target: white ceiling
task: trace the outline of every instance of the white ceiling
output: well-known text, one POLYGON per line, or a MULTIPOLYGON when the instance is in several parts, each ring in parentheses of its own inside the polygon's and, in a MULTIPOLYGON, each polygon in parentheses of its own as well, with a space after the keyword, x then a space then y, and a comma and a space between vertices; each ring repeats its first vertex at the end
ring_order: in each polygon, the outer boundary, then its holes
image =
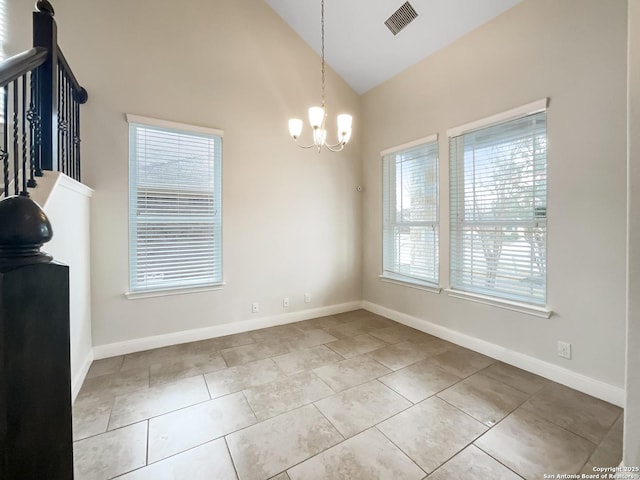
MULTIPOLYGON (((515 5, 523 0, 409 0, 419 16, 395 37, 384 24, 385 20, 401 6, 405 0, 325 0, 325 61, 358 93, 363 93, 445 46, 515 5)), ((267 4, 309 44, 316 52, 320 53, 320 0, 264 0, 267 4)))

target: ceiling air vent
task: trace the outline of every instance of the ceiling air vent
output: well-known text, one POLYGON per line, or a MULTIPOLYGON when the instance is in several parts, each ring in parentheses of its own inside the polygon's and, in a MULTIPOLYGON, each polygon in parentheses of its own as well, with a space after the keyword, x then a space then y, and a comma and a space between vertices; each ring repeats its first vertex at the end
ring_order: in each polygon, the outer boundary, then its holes
POLYGON ((393 34, 394 36, 396 35, 418 16, 418 14, 409 2, 406 2, 384 22, 385 24, 393 34))

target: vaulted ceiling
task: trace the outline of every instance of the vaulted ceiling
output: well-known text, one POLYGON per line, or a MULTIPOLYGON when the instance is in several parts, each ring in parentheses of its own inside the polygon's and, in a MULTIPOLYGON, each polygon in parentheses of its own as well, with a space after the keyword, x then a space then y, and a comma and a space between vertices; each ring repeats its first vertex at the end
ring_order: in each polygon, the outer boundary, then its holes
MULTIPOLYGON (((490 20, 523 0, 408 0, 418 16, 395 36, 385 24, 386 20, 404 4, 406 0, 325 0, 325 54, 327 63, 358 93, 363 93, 379 84, 490 20)), ((320 0, 265 0, 278 15, 316 51, 320 54, 320 0)))

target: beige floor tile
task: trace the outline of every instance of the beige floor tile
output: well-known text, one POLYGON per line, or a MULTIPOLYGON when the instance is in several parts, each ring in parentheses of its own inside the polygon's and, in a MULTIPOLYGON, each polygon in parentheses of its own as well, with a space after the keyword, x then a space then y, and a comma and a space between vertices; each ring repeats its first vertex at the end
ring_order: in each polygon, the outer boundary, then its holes
POLYGON ((538 416, 520 408, 510 415, 475 442, 478 447, 527 480, 539 480, 546 474, 554 473, 577 474, 595 448, 594 444, 583 438, 569 432, 538 416))
POLYGON ((528 399, 529 395, 513 388, 492 378, 484 376, 483 371, 471 376, 459 383, 439 393, 438 396, 488 426, 493 426, 499 421, 528 399))
POLYGON ((109 422, 109 430, 111 430, 196 404, 204 402, 210 399, 206 384, 202 376, 197 376, 153 387, 143 391, 126 394, 116 397, 109 422))
POLYGON ((210 353, 191 354, 183 357, 178 361, 167 364, 165 363, 154 364, 150 366, 150 385, 152 386, 175 381, 180 379, 187 378, 212 372, 227 368, 226 362, 218 352, 210 353))
POLYGON ((426 475, 418 466, 376 429, 370 429, 329 449, 310 459, 292 468, 288 472, 291 480, 420 480, 426 475))
POLYGON ((112 398, 119 395, 147 389, 149 386, 149 368, 140 368, 129 370, 106 374, 86 379, 78 395, 78 401, 89 397, 94 398, 112 398))
POLYGON ((213 343, 218 350, 240 346, 255 343, 249 332, 244 332, 242 333, 234 334, 215 338, 211 339, 213 343))
POLYGON ((344 320, 340 320, 332 316, 325 316, 309 320, 294 323, 293 325, 303 331, 335 327, 344 323, 344 320))
POLYGON ((593 471, 593 467, 614 467, 619 465, 622 460, 623 434, 623 425, 624 415, 621 414, 610 430, 605 436, 601 443, 599 444, 583 469, 581 473, 585 473, 589 474, 598 473, 593 471))
POLYGON ((487 367, 496 361, 491 358, 470 350, 459 347, 432 357, 431 361, 439 366, 446 371, 462 378, 469 376, 487 367))
POLYGON ((459 349, 460 347, 450 342, 443 340, 439 338, 435 337, 424 339, 420 337, 418 337, 407 340, 418 345, 425 351, 427 358, 436 356, 445 352, 456 349, 459 349))
POLYGON ((106 480, 142 467, 146 462, 147 438, 147 422, 143 422, 85 439, 74 443, 74 480, 106 480))
POLYGON ((236 480, 237 476, 224 439, 216 440, 153 464, 117 478, 119 480, 236 480))
POLYGON ((149 420, 149 438, 148 461, 151 463, 184 451, 253 424, 257 421, 242 392, 238 392, 158 417, 149 420))
POLYGON ((85 378, 91 378, 102 375, 112 373, 118 372, 122 367, 124 359, 124 356, 117 356, 93 361, 85 378))
POLYGON ((623 410, 618 407, 556 383, 551 383, 523 405, 529 411, 589 440, 598 445, 623 410))
POLYGON ((347 360, 315 369, 314 372, 336 392, 342 391, 353 386, 361 384, 391 372, 390 370, 372 359, 362 356, 358 356, 347 360))
POLYGON ((356 320, 353 322, 358 322, 362 325, 366 327, 370 331, 396 326, 399 326, 400 324, 384 317, 375 314, 371 314, 371 316, 356 320))
POLYGON ((194 347, 190 344, 181 344, 137 352, 125 355, 123 363, 122 370, 128 370, 142 368, 147 368, 154 364, 163 364, 167 365, 178 361, 184 356, 194 352, 194 347))
POLYGON ((102 433, 107 431, 111 410, 114 402, 114 398, 94 398, 89 397, 75 401, 73 407, 73 441, 78 440, 102 433))
POLYGON ((302 371, 309 370, 340 361, 345 359, 324 345, 320 345, 315 347, 293 351, 283 355, 271 358, 282 370, 286 375, 290 375, 298 373, 302 371))
POLYGON ((323 328, 326 332, 338 339, 347 339, 356 336, 360 335, 367 334, 371 329, 360 323, 354 323, 346 322, 339 325, 333 327, 323 328))
POLYGON ((445 480, 458 479, 481 480, 521 480, 521 477, 516 474, 476 447, 471 445, 458 454, 438 469, 427 478, 430 480, 445 480))
POLYGON ((482 371, 483 374, 489 377, 502 382, 525 393, 532 395, 536 393, 549 384, 549 380, 518 368, 501 362, 497 362, 482 371))
POLYGON ((428 356, 428 352, 419 344, 407 341, 403 341, 383 348, 380 348, 370 353, 369 356, 392 370, 397 370, 406 367, 423 359, 428 356))
POLYGON ((249 332, 251 336, 256 343, 276 341, 285 338, 299 335, 304 332, 294 325, 281 325, 257 330, 249 332))
POLYGON ((215 398, 269 382, 284 377, 284 373, 272 359, 265 359, 238 366, 229 368, 204 375, 207 383, 211 397, 215 398))
POLYGON ((306 330, 301 334, 286 338, 286 345, 289 350, 292 351, 308 348, 336 341, 338 339, 321 329, 316 329, 314 330, 306 330))
POLYGON ((268 480, 290 480, 290 478, 286 472, 284 472, 280 474, 275 476, 268 480))
POLYGON ((229 367, 245 364, 250 362, 288 353, 289 351, 285 344, 281 339, 270 343, 259 343, 230 348, 221 350, 221 353, 229 367))
POLYGON ((321 380, 311 371, 307 371, 246 390, 244 393, 258 420, 261 421, 329 396, 335 393, 329 386, 321 380))
POLYGON ((343 440, 342 436, 322 415, 313 405, 307 405, 236 432, 227 437, 227 442, 239 476, 240 480, 263 480, 274 476, 343 440))
POLYGON ((476 439, 480 435, 486 431, 487 427, 438 398, 434 397, 426 400, 381 423, 377 428, 402 450, 426 472, 431 472, 476 439))
POLYGON ((406 341, 411 339, 415 340, 419 339, 424 340, 436 338, 412 328, 399 324, 375 330, 370 334, 390 344, 393 344, 406 341))
POLYGON ((410 402, 376 380, 373 380, 324 399, 315 403, 316 407, 324 414, 345 438, 350 437, 390 417, 411 406, 410 402))
POLYGON ((459 377, 447 372, 427 359, 419 362, 390 374, 379 378, 380 381, 415 404, 447 388, 461 380, 459 377))
POLYGON ((346 339, 340 340, 327 344, 327 346, 339 354, 346 358, 350 358, 361 354, 369 352, 388 345, 387 343, 377 338, 367 334, 363 334, 346 339))
POLYGON ((344 322, 348 322, 365 318, 378 317, 378 315, 363 309, 358 309, 356 310, 350 311, 337 314, 334 314, 333 317, 344 322))

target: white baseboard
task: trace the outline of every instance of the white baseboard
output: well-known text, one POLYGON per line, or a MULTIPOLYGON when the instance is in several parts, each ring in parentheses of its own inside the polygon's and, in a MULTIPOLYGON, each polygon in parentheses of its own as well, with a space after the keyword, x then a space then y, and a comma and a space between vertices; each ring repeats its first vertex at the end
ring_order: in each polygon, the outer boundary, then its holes
POLYGON ((195 329, 154 336, 95 346, 93 348, 93 355, 95 359, 100 359, 183 343, 202 340, 227 335, 296 322, 323 316, 341 313, 362 308, 362 301, 355 301, 346 303, 271 316, 195 329))
POLYGON ((84 360, 80 369, 76 374, 71 380, 72 405, 74 403, 83 384, 90 367, 94 359, 94 351, 90 349, 84 360))
POLYGON ((362 301, 362 308, 409 326, 488 356, 559 383, 592 396, 624 408, 625 398, 625 390, 548 362, 517 352, 496 344, 479 339, 425 320, 396 311, 367 301, 362 301))

